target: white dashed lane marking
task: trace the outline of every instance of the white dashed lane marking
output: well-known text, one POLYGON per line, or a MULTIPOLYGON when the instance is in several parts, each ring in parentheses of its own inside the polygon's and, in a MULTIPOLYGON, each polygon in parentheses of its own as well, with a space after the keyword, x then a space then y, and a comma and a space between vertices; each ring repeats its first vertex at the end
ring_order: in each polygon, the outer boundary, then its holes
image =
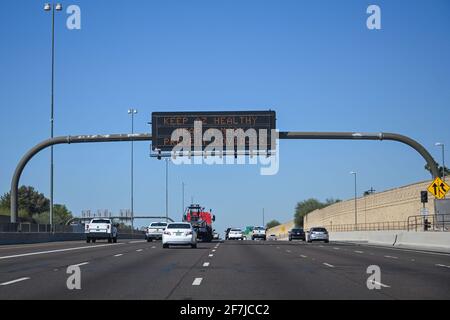
POLYGON ((365 252, 362 251, 359 251, 357 250, 353 252, 357 253, 361 254, 365 252))
POLYGON ((307 258, 307 256, 303 255, 299 255, 303 258, 307 258))
POLYGON ((445 265, 441 264, 436 264, 436 266, 441 267, 450 268, 450 266, 445 265))
POLYGON ((333 265, 326 263, 322 263, 326 266, 332 268, 334 268, 334 265, 333 265))
POLYGON ((209 254, 209 257, 213 257, 213 254, 209 254))
POLYGON ((209 262, 205 262, 203 265, 203 267, 208 267, 210 263, 209 262))
POLYGON ((114 255, 114 257, 119 257, 123 255, 124 254, 118 254, 114 255))
POLYGON ((199 286, 201 283, 203 279, 204 278, 195 278, 192 284, 194 286, 199 286))
POLYGON ((384 257, 386 258, 397 259, 399 258, 394 256, 385 255, 384 257))
POLYGON ((378 282, 373 280, 371 281, 368 280, 368 282, 372 282, 370 283, 375 284, 382 287, 388 288, 391 286, 378 282))
POLYGON ((89 262, 83 262, 78 264, 72 265, 75 266, 80 267, 81 266, 89 264, 89 262))
POLYGON ((143 249, 138 249, 135 251, 139 252, 143 251, 143 249))

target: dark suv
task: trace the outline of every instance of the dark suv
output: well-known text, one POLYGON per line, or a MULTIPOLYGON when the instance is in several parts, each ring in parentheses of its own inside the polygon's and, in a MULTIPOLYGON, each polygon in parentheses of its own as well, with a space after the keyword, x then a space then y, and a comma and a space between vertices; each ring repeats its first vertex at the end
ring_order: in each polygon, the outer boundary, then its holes
POLYGON ((304 230, 301 228, 294 228, 289 231, 289 241, 296 240, 296 239, 306 241, 306 238, 304 230))

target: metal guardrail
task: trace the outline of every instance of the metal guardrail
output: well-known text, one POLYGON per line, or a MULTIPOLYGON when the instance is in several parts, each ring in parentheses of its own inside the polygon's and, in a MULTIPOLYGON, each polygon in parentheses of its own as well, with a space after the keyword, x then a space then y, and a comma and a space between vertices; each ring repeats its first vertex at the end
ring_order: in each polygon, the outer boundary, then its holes
POLYGON ((351 224, 331 225, 325 226, 328 231, 333 232, 359 231, 377 231, 400 230, 407 230, 408 226, 407 221, 384 221, 386 222, 367 223, 363 223, 355 225, 356 224, 351 224))
POLYGON ((407 224, 407 230, 410 231, 450 231, 450 214, 440 214, 436 215, 417 215, 408 217, 407 224))

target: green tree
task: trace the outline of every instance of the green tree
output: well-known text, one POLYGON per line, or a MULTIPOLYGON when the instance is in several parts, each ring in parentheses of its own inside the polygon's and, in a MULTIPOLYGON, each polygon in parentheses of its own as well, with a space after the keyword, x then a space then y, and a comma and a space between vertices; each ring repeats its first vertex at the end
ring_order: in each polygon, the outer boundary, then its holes
POLYGON ((279 221, 275 220, 273 220, 269 221, 266 225, 266 229, 268 229, 272 228, 281 224, 279 221))
MULTIPOLYGON (((53 223, 56 224, 65 224, 69 219, 73 218, 71 211, 69 211, 65 205, 58 204, 54 204, 53 215, 53 223)), ((49 222, 49 212, 47 211, 43 213, 34 214, 32 217, 33 219, 36 223, 44 224, 48 224, 49 222)))
POLYGON ((294 219, 295 225, 299 227, 303 227, 303 219, 305 215, 317 209, 321 209, 325 205, 318 200, 313 198, 311 198, 297 203, 295 210, 294 219))
POLYGON ((339 199, 334 199, 332 198, 326 199, 324 203, 314 198, 311 198, 297 203, 295 211, 294 218, 295 225, 299 227, 303 227, 303 218, 309 213, 317 209, 321 209, 328 206, 342 201, 339 199))
MULTIPOLYGON (((441 179, 443 177, 442 173, 443 167, 436 163, 436 164, 438 167, 438 175, 441 179)), ((445 174, 446 176, 450 176, 450 169, 445 166, 445 170, 444 168, 445 174)), ((432 173, 430 167, 427 163, 424 167, 431 175, 432 173)))
MULTIPOLYGON (((19 211, 23 212, 30 217, 34 215, 34 214, 38 214, 49 210, 49 205, 50 201, 43 194, 38 192, 31 186, 21 186, 18 191, 18 201, 19 211)), ((3 196, 0 197, 0 207, 4 210, 10 208, 10 192, 6 192, 3 196)))

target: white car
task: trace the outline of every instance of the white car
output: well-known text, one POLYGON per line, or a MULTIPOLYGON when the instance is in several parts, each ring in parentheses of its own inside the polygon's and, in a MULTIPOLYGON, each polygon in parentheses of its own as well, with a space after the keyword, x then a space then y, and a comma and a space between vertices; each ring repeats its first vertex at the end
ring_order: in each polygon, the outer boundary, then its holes
POLYGON ((154 240, 158 240, 162 239, 162 237, 163 233, 167 226, 167 222, 152 222, 146 230, 145 239, 146 237, 147 242, 150 242, 154 240))
POLYGON ((95 243, 97 239, 107 239, 110 244, 112 242, 117 243, 117 227, 112 223, 111 219, 97 218, 99 219, 93 219, 87 224, 85 226, 86 242, 89 243, 91 242, 95 243))
POLYGON ((171 245, 189 245, 193 248, 197 248, 197 235, 190 223, 182 222, 176 222, 172 223, 169 223, 163 233, 162 238, 162 242, 163 248, 167 248, 171 245))
POLYGON ((252 240, 259 239, 266 240, 266 229, 263 227, 254 227, 252 231, 251 236, 252 240))
POLYGON ((242 230, 237 228, 233 228, 229 231, 228 236, 228 240, 232 240, 234 239, 239 240, 243 240, 244 238, 242 230))

